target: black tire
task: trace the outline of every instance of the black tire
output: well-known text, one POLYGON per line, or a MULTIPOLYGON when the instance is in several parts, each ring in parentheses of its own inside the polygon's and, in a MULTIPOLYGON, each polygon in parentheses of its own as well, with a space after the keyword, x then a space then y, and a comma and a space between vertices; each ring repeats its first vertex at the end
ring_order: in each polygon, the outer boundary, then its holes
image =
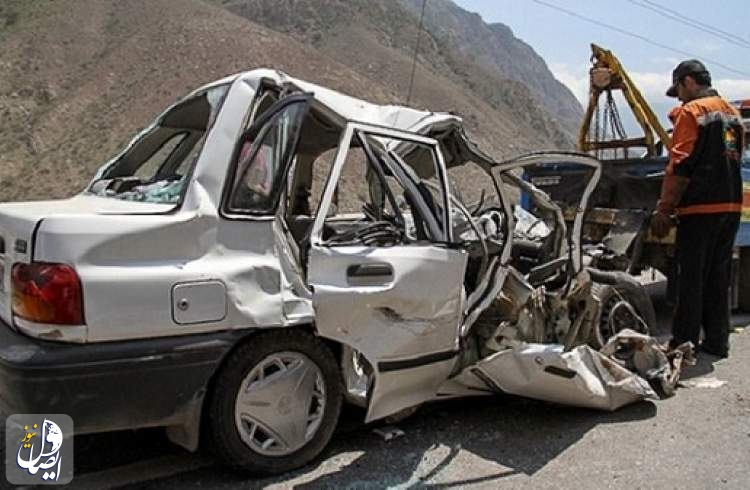
POLYGON ((207 413, 207 434, 211 450, 221 461, 234 470, 255 475, 269 475, 282 473, 302 467, 317 458, 328 444, 336 427, 341 409, 343 394, 341 375, 335 357, 322 341, 309 333, 294 329, 281 328, 259 334, 236 349, 225 362, 214 383, 207 413), (321 423, 314 435, 306 444, 294 452, 281 456, 264 455, 254 450, 242 440, 235 422, 235 402, 242 382, 250 373, 253 368, 269 356, 279 352, 291 352, 303 354, 320 369, 325 385, 325 405, 321 423))
POLYGON ((641 318, 645 324, 646 329, 641 329, 641 333, 650 335, 656 327, 656 316, 652 301, 642 285, 634 281, 621 280, 613 285, 594 283, 592 287, 592 293, 599 298, 602 306, 599 319, 592 329, 588 343, 595 349, 601 349, 612 336, 618 332, 609 330, 608 321, 609 308, 619 300, 627 301, 641 318))

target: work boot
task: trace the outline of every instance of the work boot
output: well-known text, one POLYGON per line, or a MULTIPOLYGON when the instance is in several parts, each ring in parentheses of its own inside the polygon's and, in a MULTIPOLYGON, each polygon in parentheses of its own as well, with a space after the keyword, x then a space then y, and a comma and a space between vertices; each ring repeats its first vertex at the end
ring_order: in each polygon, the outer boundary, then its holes
POLYGON ((715 347, 702 343, 699 347, 699 352, 707 354, 724 359, 729 357, 729 353, 728 349, 715 348, 715 347))

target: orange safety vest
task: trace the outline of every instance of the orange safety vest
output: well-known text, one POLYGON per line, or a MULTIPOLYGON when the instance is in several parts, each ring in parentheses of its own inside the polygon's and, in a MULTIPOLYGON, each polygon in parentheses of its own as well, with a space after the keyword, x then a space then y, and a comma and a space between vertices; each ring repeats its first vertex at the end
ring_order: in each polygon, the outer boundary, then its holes
POLYGON ((740 168, 743 144, 743 129, 739 112, 719 96, 709 96, 693 100, 673 110, 669 115, 674 124, 670 160, 665 173, 690 178, 689 183, 676 209, 677 215, 720 213, 740 213, 742 209, 742 182, 740 168))

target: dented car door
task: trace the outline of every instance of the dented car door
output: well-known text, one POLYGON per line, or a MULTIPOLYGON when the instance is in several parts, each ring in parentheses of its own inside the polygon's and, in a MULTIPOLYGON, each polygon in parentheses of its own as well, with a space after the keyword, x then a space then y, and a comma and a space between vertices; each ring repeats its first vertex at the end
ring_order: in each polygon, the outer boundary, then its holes
POLYGON ((439 385, 451 374, 459 348, 459 330, 463 300, 463 279, 467 260, 465 252, 451 246, 450 212, 444 165, 435 140, 407 133, 359 124, 350 123, 345 131, 312 231, 307 280, 313 291, 317 328, 320 335, 340 342, 361 354, 370 366, 367 421, 378 419, 433 398, 439 385), (348 218, 343 212, 337 215, 334 200, 348 182, 347 167, 353 160, 351 153, 355 147, 363 150, 370 189, 362 218, 348 218), (388 156, 387 140, 413 143, 427 174, 432 161, 435 178, 440 182, 439 193, 429 193, 425 188, 419 188, 419 176, 396 159, 388 156), (381 209, 390 207, 390 215, 381 209))

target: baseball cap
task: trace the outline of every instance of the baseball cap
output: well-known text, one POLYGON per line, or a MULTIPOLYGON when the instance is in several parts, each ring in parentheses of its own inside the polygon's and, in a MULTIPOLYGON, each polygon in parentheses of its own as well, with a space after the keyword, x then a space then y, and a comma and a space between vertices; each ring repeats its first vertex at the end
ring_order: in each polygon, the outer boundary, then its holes
POLYGON ((708 71, 703 63, 695 59, 689 59, 691 60, 686 60, 679 63, 672 73, 672 84, 666 93, 667 96, 672 97, 677 97, 677 86, 681 79, 688 75, 700 74, 704 73, 708 75, 708 71))

